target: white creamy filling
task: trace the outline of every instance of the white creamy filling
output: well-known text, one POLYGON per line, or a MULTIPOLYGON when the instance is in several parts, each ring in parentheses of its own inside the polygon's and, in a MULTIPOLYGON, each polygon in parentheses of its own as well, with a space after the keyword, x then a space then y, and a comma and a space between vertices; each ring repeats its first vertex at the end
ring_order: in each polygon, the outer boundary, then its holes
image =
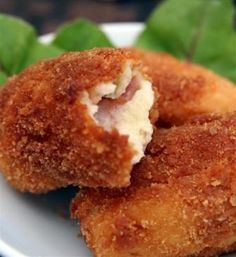
POLYGON ((106 131, 110 131, 114 128, 116 128, 120 134, 128 136, 128 142, 132 145, 136 152, 132 160, 132 164, 137 163, 144 156, 144 152, 147 145, 151 140, 153 129, 152 125, 149 119, 149 112, 154 102, 154 92, 151 83, 143 78, 141 75, 131 69, 130 63, 125 65, 124 73, 113 83, 102 83, 95 87, 95 89, 91 92, 84 91, 82 97, 81 102, 87 106, 90 115, 98 125, 103 127, 106 131), (135 76, 136 78, 137 87, 129 100, 119 103, 115 102, 129 89, 128 87, 135 76), (106 100, 108 104, 104 103, 106 100))

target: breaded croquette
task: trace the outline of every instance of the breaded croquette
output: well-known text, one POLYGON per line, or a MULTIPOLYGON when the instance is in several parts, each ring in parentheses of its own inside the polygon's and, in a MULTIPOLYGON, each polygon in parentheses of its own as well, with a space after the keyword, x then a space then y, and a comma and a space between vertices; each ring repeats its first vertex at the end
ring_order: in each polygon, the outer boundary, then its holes
POLYGON ((0 92, 0 169, 10 183, 19 190, 39 193, 70 185, 118 187, 128 186, 130 182, 130 173, 133 165, 143 157, 146 146, 151 139, 153 129, 150 119, 155 121, 157 117, 157 107, 150 113, 151 108, 156 100, 155 94, 151 84, 143 73, 140 62, 131 55, 127 50, 107 48, 103 48, 77 53, 67 53, 55 59, 40 62, 27 69, 19 75, 11 78, 0 92))
POLYGON ((191 64, 188 62, 178 60, 170 55, 163 53, 158 53, 131 48, 130 50, 139 58, 142 60, 146 68, 147 73, 153 79, 153 84, 158 90, 160 95, 159 106, 160 117, 159 122, 165 126, 182 124, 189 118, 195 115, 214 112, 223 113, 236 110, 236 85, 226 79, 221 77, 206 69, 195 64, 191 64))
POLYGON ((236 154, 236 112, 228 113, 222 116, 219 114, 209 114, 201 115, 191 118, 183 125, 179 127, 173 127, 169 129, 156 129, 153 135, 153 138, 146 150, 145 156, 142 161, 138 164, 133 173, 132 180, 136 183, 144 181, 160 183, 167 183, 169 177, 180 177, 197 173, 217 163, 230 163, 236 154))
POLYGON ((133 178, 130 187, 123 189, 97 189, 87 188, 80 191, 72 203, 71 210, 72 216, 79 219, 82 233, 85 237, 87 243, 96 257, 131 257, 135 256, 144 257, 203 257, 218 256, 222 253, 230 252, 236 249, 236 113, 221 116, 214 115, 196 118, 185 125, 167 130, 157 131, 154 135, 154 139, 148 148, 149 156, 144 158, 134 169, 132 174, 133 178), (145 171, 146 164, 153 162, 154 167, 156 161, 156 169, 151 168, 149 172, 145 171), (142 172, 148 176, 142 176, 142 172))

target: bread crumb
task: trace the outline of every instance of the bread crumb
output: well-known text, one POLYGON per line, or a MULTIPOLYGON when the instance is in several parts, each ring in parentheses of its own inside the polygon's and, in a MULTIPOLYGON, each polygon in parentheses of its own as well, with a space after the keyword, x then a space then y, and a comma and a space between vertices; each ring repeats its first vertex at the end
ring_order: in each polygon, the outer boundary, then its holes
POLYGON ((236 195, 232 196, 231 195, 230 202, 233 207, 236 207, 236 195))
POLYGON ((212 182, 211 181, 211 185, 215 187, 221 185, 221 181, 220 180, 216 180, 212 182))

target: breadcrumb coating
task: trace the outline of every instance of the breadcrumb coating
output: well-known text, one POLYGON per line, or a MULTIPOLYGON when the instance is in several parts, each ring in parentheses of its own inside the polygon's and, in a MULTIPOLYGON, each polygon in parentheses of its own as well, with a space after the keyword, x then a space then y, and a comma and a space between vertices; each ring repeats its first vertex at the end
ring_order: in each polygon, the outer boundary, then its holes
POLYGON ((158 90, 160 95, 159 104, 159 108, 160 116, 159 123, 165 126, 182 124, 189 118, 195 115, 214 112, 224 113, 236 110, 236 85, 228 80, 200 66, 184 61, 180 61, 170 55, 163 53, 158 53, 132 48, 130 50, 139 58, 143 61, 147 74, 152 78, 153 84, 158 90))
MULTIPOLYGON (((121 135, 117 129, 107 131, 94 120, 90 115, 86 105, 81 102, 82 94, 86 92, 93 93, 94 88, 98 85, 109 85, 118 78, 124 71, 127 61, 131 63, 133 68, 143 74, 140 61, 134 58, 130 52, 123 49, 102 48, 76 53, 67 53, 55 59, 40 62, 27 69, 17 76, 12 77, 0 92, 0 169, 8 181, 19 190, 40 193, 70 185, 121 187, 128 186, 130 182, 130 174, 132 167, 132 159, 136 152, 135 148, 129 143, 127 135, 121 135)), ((157 110, 150 113, 150 118, 154 121, 157 117, 157 110)))
POLYGON ((213 165, 220 164, 229 164, 235 161, 236 157, 236 112, 228 113, 222 116, 219 114, 207 114, 196 116, 190 119, 183 125, 179 127, 173 127, 169 129, 156 129, 153 135, 152 141, 146 149, 145 157, 136 167, 132 175, 132 180, 136 183, 143 183, 142 181, 149 182, 166 183, 170 177, 180 177, 197 173, 213 165))
POLYGON ((72 216, 79 219, 82 232, 90 248, 96 257, 131 257, 135 256, 146 257, 211 257, 236 250, 236 204, 235 199, 236 191, 236 113, 221 115, 208 115, 192 119, 188 124, 170 129, 157 131, 154 135, 154 139, 147 150, 148 154, 133 170, 131 186, 125 189, 99 189, 86 188, 79 192, 77 196, 73 201, 71 207, 72 216), (157 163, 158 169, 151 169, 147 173, 144 166, 151 162, 157 163))

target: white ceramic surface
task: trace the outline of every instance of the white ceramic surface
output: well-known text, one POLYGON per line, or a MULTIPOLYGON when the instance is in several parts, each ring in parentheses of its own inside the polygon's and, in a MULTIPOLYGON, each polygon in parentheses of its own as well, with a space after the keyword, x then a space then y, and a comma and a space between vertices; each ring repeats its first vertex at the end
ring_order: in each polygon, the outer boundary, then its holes
MULTIPOLYGON (((50 193, 46 195, 38 196, 27 194, 21 194, 10 187, 0 174, 0 253, 5 257, 82 257, 90 257, 92 256, 86 247, 82 238, 79 234, 79 228, 75 221, 69 219, 69 205, 70 199, 76 194, 76 188, 65 189, 50 193)), ((115 23, 113 24, 106 24, 102 25, 102 29, 106 32, 111 40, 118 46, 130 46, 144 26, 139 23, 115 23)), ((52 35, 48 35, 41 38, 45 43, 51 40, 52 35)), ((230 256, 236 257, 236 253, 230 256)))

